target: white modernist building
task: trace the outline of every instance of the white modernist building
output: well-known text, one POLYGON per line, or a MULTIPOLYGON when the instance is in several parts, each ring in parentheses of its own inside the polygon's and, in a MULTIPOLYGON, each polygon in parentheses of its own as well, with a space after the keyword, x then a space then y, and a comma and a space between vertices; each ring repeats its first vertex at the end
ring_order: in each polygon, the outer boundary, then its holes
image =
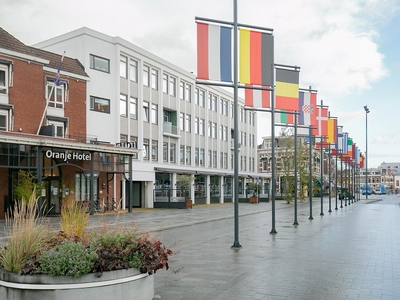
MULTIPOLYGON (((182 174, 190 174, 194 180, 190 193, 191 198, 196 204, 232 201, 234 147, 233 146, 233 95, 224 89, 212 86, 196 85, 195 75, 178 67, 159 57, 119 37, 112 37, 87 28, 81 28, 36 44, 35 47, 76 58, 82 63, 90 79, 87 85, 87 133, 94 143, 107 143, 120 147, 132 147, 141 150, 133 157, 133 186, 135 198, 134 207, 153 207, 159 196, 179 196, 179 190, 175 190, 177 179, 182 174)), ((239 194, 244 194, 245 184, 260 177, 257 168, 256 121, 257 113, 244 110, 244 100, 239 98, 239 126, 238 131, 240 147, 239 158, 239 194)), ((121 195, 114 195, 123 198, 127 186, 125 177, 121 183, 121 195)))

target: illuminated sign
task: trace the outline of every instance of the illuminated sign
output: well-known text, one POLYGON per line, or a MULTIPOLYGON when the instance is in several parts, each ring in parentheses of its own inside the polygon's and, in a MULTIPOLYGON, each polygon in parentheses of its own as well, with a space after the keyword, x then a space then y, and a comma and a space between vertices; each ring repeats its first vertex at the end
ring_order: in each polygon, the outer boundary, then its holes
POLYGON ((91 159, 91 155, 90 153, 88 154, 77 152, 71 152, 67 151, 63 152, 54 152, 51 150, 47 150, 45 153, 45 154, 47 158, 60 159, 64 161, 73 160, 77 160, 90 161, 91 159))

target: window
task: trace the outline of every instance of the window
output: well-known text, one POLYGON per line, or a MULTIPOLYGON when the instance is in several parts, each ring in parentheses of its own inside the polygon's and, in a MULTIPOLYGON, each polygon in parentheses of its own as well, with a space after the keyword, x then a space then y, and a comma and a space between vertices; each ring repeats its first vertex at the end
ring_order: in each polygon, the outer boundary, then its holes
POLYGON ((48 120, 47 124, 49 125, 53 125, 54 127, 54 136, 57 137, 64 138, 65 136, 65 126, 64 122, 49 120, 48 120))
POLYGON ((185 159, 184 155, 184 152, 185 146, 181 145, 180 148, 180 164, 184 164, 184 157, 185 159))
POLYGON ((199 105, 200 107, 204 107, 205 105, 205 92, 204 90, 200 90, 199 93, 199 105))
POLYGON ((143 121, 148 122, 149 122, 149 103, 144 101, 143 104, 143 121))
POLYGON ((191 102, 191 85, 190 85, 187 83, 185 83, 185 99, 187 102, 191 102))
POLYGON ((175 161, 176 155, 176 144, 170 144, 170 161, 171 163, 175 163, 176 159, 175 161))
POLYGON ((143 66, 143 85, 145 86, 149 86, 149 77, 150 67, 148 66, 143 66))
POLYGON ((151 111, 152 115, 151 118, 152 118, 151 120, 153 124, 158 124, 158 105, 152 104, 151 107, 151 111))
MULTIPOLYGON (((134 145, 136 145, 133 147, 137 148, 137 144, 138 140, 137 137, 133 136, 130 136, 130 142, 134 145)), ((134 152, 132 156, 133 159, 137 159, 138 157, 136 152, 134 152)))
POLYGON ((219 103, 220 101, 220 109, 219 110, 221 114, 223 114, 223 110, 224 106, 223 107, 224 100, 222 99, 220 99, 219 103))
POLYGON ((204 119, 200 119, 199 122, 199 134, 203 136, 204 136, 204 129, 205 131, 204 124, 205 119, 204 121, 204 119))
POLYGON ((212 100, 212 110, 216 112, 217 112, 217 96, 215 95, 213 95, 212 100))
POLYGON ((234 107, 233 103, 230 104, 231 118, 234 118, 234 107))
POLYGON ((163 145, 163 162, 168 162, 168 143, 164 142, 163 145))
POLYGON ((151 156, 152 161, 157 161, 158 159, 158 141, 154 141, 153 139, 152 144, 152 150, 151 148, 152 152, 151 151, 152 158, 151 156))
POLYGON ((208 123, 208 137, 212 137, 212 123, 210 120, 208 123))
POLYGON ((228 128, 229 127, 225 126, 223 128, 223 140, 226 141, 227 141, 227 136, 228 128))
POLYGON ((158 71, 154 69, 152 69, 151 72, 151 85, 152 89, 158 90, 158 71))
POLYGON ((186 146, 186 165, 191 165, 191 148, 190 146, 186 146))
POLYGON ((222 114, 226 116, 228 116, 228 101, 224 100, 223 101, 223 107, 222 114))
POLYGON ((149 160, 149 139, 143 139, 143 159, 145 160, 149 160))
POLYGON ((167 74, 163 74, 163 93, 168 94, 168 76, 167 74))
POLYGON ((109 73, 110 73, 110 60, 97 56, 91 54, 90 57, 90 68, 93 69, 104 72, 109 73))
POLYGON ((187 114, 186 115, 186 122, 185 126, 186 128, 186 132, 191 132, 191 115, 187 114))
POLYGON ((8 131, 8 111, 4 110, 0 110, 0 131, 8 131))
POLYGON ((134 60, 130 60, 130 65, 129 70, 130 80, 134 82, 137 82, 138 74, 138 62, 134 60))
POLYGON ((200 166, 204 166, 204 149, 201 148, 200 151, 199 158, 199 162, 200 166))
POLYGON ((184 113, 180 113, 180 130, 183 131, 184 131, 185 121, 184 113))
POLYGON ((212 162, 212 166, 215 168, 217 168, 217 151, 213 151, 212 162))
POLYGON ((195 166, 199 166, 199 148, 195 148, 195 166))
POLYGON ((197 88, 195 88, 195 105, 199 105, 199 89, 197 88))
POLYGON ((184 82, 180 82, 180 99, 183 100, 184 100, 185 95, 184 86, 184 82))
POLYGON ((63 109, 64 105, 64 86, 56 86, 53 82, 49 81, 47 81, 47 96, 49 101, 48 102, 48 106, 51 107, 63 109))
POLYGON ((208 167, 211 167, 212 165, 212 151, 210 150, 208 150, 208 167))
POLYGON ((127 64, 128 58, 124 56, 120 56, 120 77, 125 78, 127 78, 127 64))
POLYGON ((0 65, 0 93, 7 94, 8 94, 8 70, 7 66, 3 65, 0 65))
POLYGON ((171 96, 175 97, 176 95, 176 78, 170 76, 169 79, 169 92, 171 96))
POLYGON ((129 110, 131 120, 132 119, 137 119, 137 98, 135 98, 131 97, 130 100, 130 105, 129 110))
POLYGON ((199 118, 197 117, 195 117, 195 134, 198 135, 199 133, 199 118))
POLYGON ((123 117, 127 117, 127 96, 122 94, 120 94, 120 116, 123 117))
POLYGON ((223 130, 224 126, 222 125, 220 125, 220 140, 223 140, 223 130))
POLYGON ((100 112, 106 113, 110 113, 110 100, 91 96, 90 99, 90 110, 100 112))
POLYGON ((220 152, 220 167, 222 170, 223 166, 223 152, 220 152))
POLYGON ((224 153, 224 161, 223 166, 224 164, 223 168, 226 169, 228 168, 228 153, 224 153))
POLYGON ((214 121, 212 124, 212 138, 216 139, 217 137, 217 125, 214 121))

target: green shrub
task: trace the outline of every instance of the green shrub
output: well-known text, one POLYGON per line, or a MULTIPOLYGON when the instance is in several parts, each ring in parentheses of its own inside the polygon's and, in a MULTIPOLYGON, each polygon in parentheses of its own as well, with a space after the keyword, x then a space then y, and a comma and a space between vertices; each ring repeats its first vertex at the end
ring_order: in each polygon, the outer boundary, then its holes
POLYGON ((43 253, 40 258, 40 269, 43 274, 54 276, 68 276, 79 277, 89 273, 91 270, 97 258, 97 254, 93 251, 84 248, 82 244, 80 243, 69 241, 65 241, 63 244, 59 245, 54 248, 43 253))

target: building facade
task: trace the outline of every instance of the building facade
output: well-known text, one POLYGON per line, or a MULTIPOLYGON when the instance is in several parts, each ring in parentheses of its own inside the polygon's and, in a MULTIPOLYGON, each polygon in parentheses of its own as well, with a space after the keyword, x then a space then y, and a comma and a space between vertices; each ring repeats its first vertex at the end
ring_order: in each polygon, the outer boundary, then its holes
POLYGON ((125 164, 129 165, 129 159, 138 151, 112 147, 108 144, 94 143, 87 133, 86 101, 88 76, 81 64, 77 59, 27 46, 0 27, 0 196, 0 218, 4 218, 7 212, 13 209, 15 198, 14 189, 21 177, 20 172, 24 171, 39 183, 39 204, 43 206, 46 213, 59 213, 62 200, 66 195, 73 194, 77 200, 84 201, 100 197, 104 190, 113 195, 121 194, 115 180, 127 172, 125 164))
MULTIPOLYGON (((82 28, 34 45, 35 47, 60 54, 64 51, 81 62, 91 81, 87 82, 86 105, 86 132, 94 140, 121 148, 126 147, 138 150, 133 156, 133 170, 132 179, 135 198, 134 207, 153 207, 159 196, 167 189, 168 195, 179 196, 179 190, 176 184, 178 176, 188 173, 194 181, 190 196, 196 204, 220 203, 232 201, 234 151, 233 146, 233 114, 234 110, 232 94, 221 88, 196 84, 195 75, 178 67, 159 57, 119 37, 111 37, 88 28, 82 28)), ((239 194, 244 194, 245 184, 259 177, 257 167, 256 126, 257 118, 256 113, 244 110, 244 101, 239 99, 239 126, 238 131, 240 147, 239 158, 239 194)), ((121 197, 125 199, 129 178, 121 178, 121 197)))

